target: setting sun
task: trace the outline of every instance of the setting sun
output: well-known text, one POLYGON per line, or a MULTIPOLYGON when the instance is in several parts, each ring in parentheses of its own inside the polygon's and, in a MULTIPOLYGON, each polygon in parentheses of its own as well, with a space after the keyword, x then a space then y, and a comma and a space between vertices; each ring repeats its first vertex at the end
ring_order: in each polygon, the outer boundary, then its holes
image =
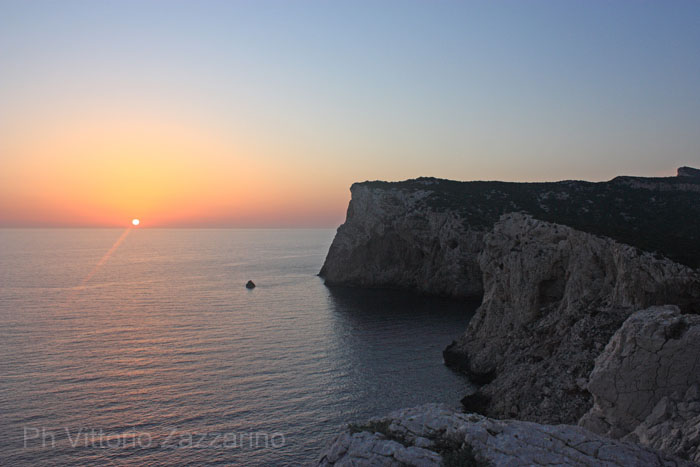
POLYGON ((133 226, 138 226, 140 224, 140 220, 135 218, 134 220, 133 218, 131 222, 133 226))

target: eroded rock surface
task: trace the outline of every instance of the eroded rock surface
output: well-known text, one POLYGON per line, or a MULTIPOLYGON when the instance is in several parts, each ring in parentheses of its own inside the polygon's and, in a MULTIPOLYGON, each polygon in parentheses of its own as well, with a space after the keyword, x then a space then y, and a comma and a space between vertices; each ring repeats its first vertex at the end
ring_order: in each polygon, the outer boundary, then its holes
POLYGON ((345 222, 338 230, 320 273, 329 285, 372 287, 410 288, 425 293, 459 297, 480 296, 483 290, 477 255, 481 251, 483 234, 490 231, 501 215, 512 212, 526 212, 539 219, 571 227, 578 230, 606 236, 648 251, 657 251, 677 262, 700 268, 700 178, 687 175, 691 169, 682 168, 678 177, 645 178, 641 177, 618 177, 607 182, 566 181, 541 183, 516 183, 489 181, 461 182, 431 178, 421 178, 399 182, 365 182, 353 184, 345 222))
POLYGON ((596 360, 587 388, 594 395, 594 406, 580 421, 580 425, 598 433, 615 438, 625 438, 700 462, 700 353, 700 316, 682 314, 676 306, 650 308, 635 313, 629 317, 611 339, 604 351, 596 360))
POLYGON ((467 228, 463 219, 457 211, 435 210, 427 201, 434 194, 430 180, 425 180, 424 189, 405 190, 376 188, 365 184, 355 184, 352 188, 352 197, 348 210, 346 222, 339 228, 320 273, 328 285, 339 285, 369 287, 409 288, 426 293, 463 298, 478 296, 482 293, 481 274, 476 259, 482 246, 481 239, 486 228, 479 229, 467 228))
POLYGON ((691 465, 669 455, 631 443, 611 439, 572 425, 548 425, 512 420, 496 420, 475 414, 459 413, 439 404, 429 404, 424 406, 392 412, 384 421, 369 425, 380 428, 383 432, 369 431, 355 432, 347 431, 339 435, 321 455, 318 466, 405 466, 474 465, 513 466, 548 465, 613 466, 668 466, 691 465))
POLYGON ((468 408, 499 418, 511 417, 543 423, 575 423, 593 405, 586 386, 595 359, 626 318, 634 311, 654 305, 673 303, 692 311, 700 304, 700 276, 692 269, 614 241, 555 224, 537 220, 522 214, 510 214, 503 217, 484 238, 484 248, 478 259, 484 282, 484 298, 465 335, 445 350, 445 361, 464 370, 476 381, 484 383, 476 397, 477 405, 468 408))

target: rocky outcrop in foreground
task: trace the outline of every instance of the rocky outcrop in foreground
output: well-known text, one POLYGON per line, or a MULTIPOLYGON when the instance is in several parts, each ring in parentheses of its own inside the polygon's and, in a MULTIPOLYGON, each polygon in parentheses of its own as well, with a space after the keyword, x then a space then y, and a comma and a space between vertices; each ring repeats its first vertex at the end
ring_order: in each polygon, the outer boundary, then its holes
POLYGON ((598 435, 580 427, 567 425, 546 425, 514 420, 494 420, 480 415, 458 413, 436 403, 393 412, 385 419, 372 421, 364 426, 350 426, 348 430, 338 436, 320 456, 317 466, 344 466, 361 465, 384 466, 448 466, 481 465, 505 466, 557 465, 606 466, 682 466, 691 464, 651 449, 598 435))
POLYGON ((676 306, 650 308, 636 313, 629 317, 612 338, 601 355, 597 358, 587 388, 594 396, 594 407, 579 421, 581 426, 607 436, 629 440, 675 454, 700 464, 700 315, 682 315, 676 306))
POLYGON ((465 398, 465 408, 499 418, 516 418, 544 423, 575 423, 592 405, 591 396, 586 387, 595 359, 628 316, 637 310, 655 305, 674 303, 689 311, 695 311, 700 303, 700 276, 696 271, 668 260, 620 243, 563 226, 537 220, 522 214, 505 215, 484 238, 484 247, 479 257, 485 291, 482 304, 470 322, 466 333, 445 350, 445 362, 466 372, 473 381, 484 384, 476 394, 465 398))

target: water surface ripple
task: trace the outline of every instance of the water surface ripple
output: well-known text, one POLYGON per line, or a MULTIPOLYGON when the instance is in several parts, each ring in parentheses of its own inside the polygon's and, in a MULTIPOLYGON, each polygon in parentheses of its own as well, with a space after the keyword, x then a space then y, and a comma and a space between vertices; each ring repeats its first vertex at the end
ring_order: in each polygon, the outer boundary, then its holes
POLYGON ((0 465, 297 465, 314 459, 325 442, 347 421, 358 421, 402 407, 433 401, 457 405, 469 383, 442 365, 441 349, 464 330, 473 306, 448 300, 431 299, 400 292, 327 288, 316 275, 334 234, 332 230, 134 229, 84 284, 80 285, 124 231, 107 229, 3 229, 0 238, 0 465), (249 441, 252 432, 277 437, 249 441), (259 287, 249 291, 243 286, 251 278, 259 287))

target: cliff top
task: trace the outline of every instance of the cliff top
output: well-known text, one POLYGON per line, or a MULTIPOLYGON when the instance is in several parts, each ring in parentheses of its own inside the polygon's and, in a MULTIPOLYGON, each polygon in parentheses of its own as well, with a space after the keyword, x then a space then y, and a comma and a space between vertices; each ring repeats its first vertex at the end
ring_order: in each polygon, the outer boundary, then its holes
POLYGON ((684 167, 680 167, 677 172, 677 177, 690 177, 695 179, 700 180, 700 170, 698 169, 693 168, 685 166, 684 167))
POLYGON ((685 166, 677 168, 677 176, 659 177, 625 176, 617 176, 608 181, 598 182, 593 182, 581 180, 564 180, 553 182, 511 182, 492 180, 461 181, 431 177, 422 177, 394 182, 378 180, 356 182, 351 186, 368 186, 374 188, 401 188, 412 189, 439 187, 444 187, 448 185, 465 184, 512 185, 521 185, 533 187, 539 187, 569 185, 602 185, 614 183, 634 181, 652 184, 678 186, 690 184, 695 185, 700 185, 700 169, 685 166))
POLYGON ((353 184, 351 192, 361 188, 407 191, 424 190, 429 192, 425 202, 433 209, 439 211, 452 210, 457 212, 471 229, 489 229, 503 213, 518 211, 526 212, 539 219, 570 226, 579 230, 609 237, 647 251, 658 252, 673 260, 695 268, 700 267, 700 170, 682 166, 675 177, 642 177, 620 176, 606 182, 593 182, 573 180, 554 182, 533 182, 529 183, 490 181, 475 181, 465 182, 426 177, 397 182, 370 181, 353 184))

